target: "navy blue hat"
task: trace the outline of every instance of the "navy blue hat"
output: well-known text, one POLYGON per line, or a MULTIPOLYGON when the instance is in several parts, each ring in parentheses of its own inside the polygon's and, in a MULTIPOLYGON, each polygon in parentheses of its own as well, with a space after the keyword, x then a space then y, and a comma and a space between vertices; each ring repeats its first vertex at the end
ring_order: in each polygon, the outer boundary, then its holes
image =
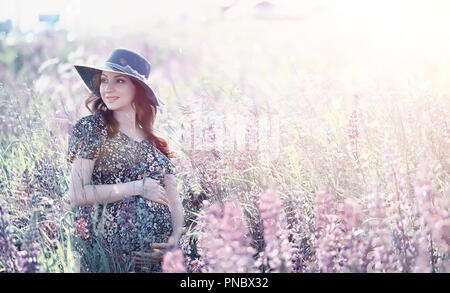
POLYGON ((90 92, 100 97, 98 82, 99 82, 99 75, 102 71, 119 72, 132 78, 142 85, 146 92, 147 96, 152 103, 156 106, 160 105, 156 96, 148 83, 148 79, 151 67, 149 62, 139 54, 129 50, 123 49, 116 49, 103 66, 74 65, 75 68, 90 92))

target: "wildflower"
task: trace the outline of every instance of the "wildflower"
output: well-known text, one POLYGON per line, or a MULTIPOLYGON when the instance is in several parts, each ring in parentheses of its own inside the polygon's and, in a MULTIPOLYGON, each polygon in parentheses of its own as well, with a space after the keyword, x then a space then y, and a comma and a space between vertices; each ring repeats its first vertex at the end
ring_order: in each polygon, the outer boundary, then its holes
POLYGON ((443 205, 441 196, 437 190, 436 186, 433 180, 433 173, 429 164, 425 159, 418 166, 416 176, 414 183, 414 192, 418 205, 418 212, 421 229, 419 233, 419 244, 418 259, 414 271, 417 272, 427 272, 431 271, 436 272, 436 265, 437 257, 433 242, 437 240, 439 247, 446 249, 442 252, 448 252, 448 235, 441 233, 448 229, 448 219, 450 216, 447 210, 442 208, 443 205))
POLYGON ((367 272, 367 268, 369 264, 370 260, 368 256, 370 250, 370 246, 366 239, 364 231, 361 229, 362 219, 362 206, 352 198, 345 198, 342 208, 343 210, 344 230, 342 250, 341 252, 343 264, 343 272, 354 272, 358 273, 363 272, 367 272))
POLYGON ((397 149, 392 143, 392 139, 388 139, 386 143, 385 150, 383 156, 383 167, 385 171, 385 177, 387 184, 387 214, 392 226, 394 244, 402 267, 402 272, 410 272, 415 253, 414 242, 414 235, 410 232, 412 227, 414 214, 413 213, 413 205, 408 195, 407 178, 407 174, 403 165, 397 149))
POLYGON ((342 244, 342 239, 344 238, 342 225, 338 223, 334 222, 329 222, 323 230, 323 235, 321 239, 317 242, 316 246, 318 262, 319 268, 321 272, 329 273, 332 272, 340 272, 342 263, 340 252, 342 244))
POLYGON ((20 257, 16 247, 14 238, 12 238, 12 230, 6 208, 6 203, 0 201, 0 254, 2 258, 0 261, 1 266, 5 268, 7 272, 19 272, 19 267, 18 260, 20 257))
POLYGON ((303 213, 307 210, 307 206, 303 192, 300 191, 298 196, 294 200, 290 202, 290 207, 294 208, 293 213, 293 218, 288 227, 292 244, 292 270, 297 273, 306 272, 311 269, 310 264, 313 255, 312 248, 311 237, 307 236, 309 217, 303 213))
POLYGON ((42 224, 40 225, 40 229, 44 232, 47 237, 51 242, 51 247, 54 249, 58 248, 57 247, 57 236, 58 238, 57 232, 57 228, 55 224, 51 222, 47 224, 42 224))
POLYGON ((330 218, 333 214, 333 197, 328 191, 327 187, 323 186, 315 193, 315 202, 314 200, 315 208, 315 218, 316 224, 315 233, 316 239, 320 239, 323 231, 327 225, 331 220, 330 218))
POLYGON ((395 254, 393 249, 391 246, 392 241, 392 236, 389 229, 389 226, 386 220, 387 217, 386 212, 386 204, 378 187, 372 187, 373 189, 368 191, 367 206, 371 220, 367 224, 367 230, 370 231, 369 238, 369 242, 373 251, 370 257, 370 262, 368 270, 370 272, 397 272, 399 267, 398 261, 394 259, 395 254))
POLYGON ((186 269, 184 265, 184 260, 183 253, 181 249, 178 249, 174 251, 167 251, 165 254, 163 258, 162 267, 163 272, 168 273, 185 273, 186 269))
POLYGON ((351 150, 354 157, 358 164, 359 166, 360 160, 360 156, 358 147, 359 137, 359 131, 358 126, 360 122, 359 107, 359 98, 356 94, 354 97, 353 105, 353 109, 349 119, 347 131, 347 134, 350 141, 351 150))
POLYGON ((85 219, 83 218, 81 218, 75 222, 75 229, 77 234, 81 239, 85 240, 89 238, 89 232, 87 228, 87 223, 85 219))
POLYGON ((342 246, 344 235, 344 228, 343 224, 338 222, 338 219, 334 211, 333 202, 333 196, 329 192, 327 186, 323 186, 315 193, 315 208, 316 226, 315 237, 316 243, 315 243, 319 268, 321 272, 340 272, 341 270, 342 257, 340 253, 342 246))
POLYGON ((359 225, 362 219, 362 208, 360 204, 353 199, 349 198, 344 199, 343 209, 344 215, 343 215, 347 228, 352 229, 350 228, 356 227, 359 225))
POLYGON ((20 254, 19 264, 20 272, 25 273, 35 273, 39 272, 39 264, 38 259, 40 255, 40 238, 39 231, 37 228, 37 222, 36 215, 33 215, 33 223, 26 235, 24 243, 22 247, 23 250, 19 252, 20 254))
POLYGON ((442 247, 442 251, 447 253, 450 252, 450 217, 447 218, 438 220, 435 224, 433 228, 433 234, 438 244, 442 247))
POLYGON ((272 272, 288 272, 292 270, 291 254, 292 250, 292 246, 288 239, 289 234, 287 230, 287 224, 283 214, 281 203, 277 193, 275 192, 273 188, 268 188, 261 196, 259 209, 260 211, 264 229, 265 255, 267 258, 267 262, 272 272))
POLYGON ((209 209, 208 216, 203 226, 203 231, 199 236, 199 252, 205 263, 204 271, 217 273, 224 272, 235 272, 240 273, 253 272, 254 262, 253 258, 254 250, 250 245, 250 241, 248 235, 248 230, 245 224, 242 220, 242 210, 238 207, 234 207, 233 204, 228 202, 223 206, 223 212, 218 204, 212 205, 209 209))

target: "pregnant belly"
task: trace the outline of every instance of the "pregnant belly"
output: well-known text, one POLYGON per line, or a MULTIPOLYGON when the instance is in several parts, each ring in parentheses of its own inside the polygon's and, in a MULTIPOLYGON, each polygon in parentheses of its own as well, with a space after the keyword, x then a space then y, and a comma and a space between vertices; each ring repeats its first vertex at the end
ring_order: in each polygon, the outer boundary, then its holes
POLYGON ((172 231, 171 214, 168 206, 144 199, 139 197, 137 202, 136 217, 136 231, 142 238, 143 242, 152 243, 167 242, 169 236, 171 235, 172 231))

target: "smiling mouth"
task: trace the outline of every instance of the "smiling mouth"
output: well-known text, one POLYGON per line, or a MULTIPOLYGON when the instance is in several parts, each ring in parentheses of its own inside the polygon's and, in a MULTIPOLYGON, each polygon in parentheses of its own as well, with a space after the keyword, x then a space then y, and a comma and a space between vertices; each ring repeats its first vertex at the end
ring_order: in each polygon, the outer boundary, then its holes
POLYGON ((107 97, 107 101, 110 102, 110 103, 115 101, 119 99, 119 97, 107 97))

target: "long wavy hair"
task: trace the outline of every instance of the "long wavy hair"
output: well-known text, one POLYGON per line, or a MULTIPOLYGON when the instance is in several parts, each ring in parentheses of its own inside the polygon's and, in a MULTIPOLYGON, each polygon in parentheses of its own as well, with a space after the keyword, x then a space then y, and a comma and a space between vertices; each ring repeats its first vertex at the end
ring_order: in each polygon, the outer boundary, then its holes
MULTIPOLYGON (((145 89, 136 81, 132 78, 130 78, 136 89, 133 102, 136 110, 136 126, 141 126, 143 129, 147 137, 152 143, 157 148, 165 155, 169 158, 175 157, 175 154, 169 150, 168 144, 166 140, 156 135, 153 127, 157 112, 157 107, 148 98, 145 89)), ((108 137, 116 137, 119 132, 119 124, 113 115, 113 111, 108 109, 101 97, 96 95, 95 93, 99 93, 100 79, 100 73, 95 78, 96 91, 89 96, 85 101, 86 108, 93 114, 100 113, 106 122, 107 126, 108 137)))

